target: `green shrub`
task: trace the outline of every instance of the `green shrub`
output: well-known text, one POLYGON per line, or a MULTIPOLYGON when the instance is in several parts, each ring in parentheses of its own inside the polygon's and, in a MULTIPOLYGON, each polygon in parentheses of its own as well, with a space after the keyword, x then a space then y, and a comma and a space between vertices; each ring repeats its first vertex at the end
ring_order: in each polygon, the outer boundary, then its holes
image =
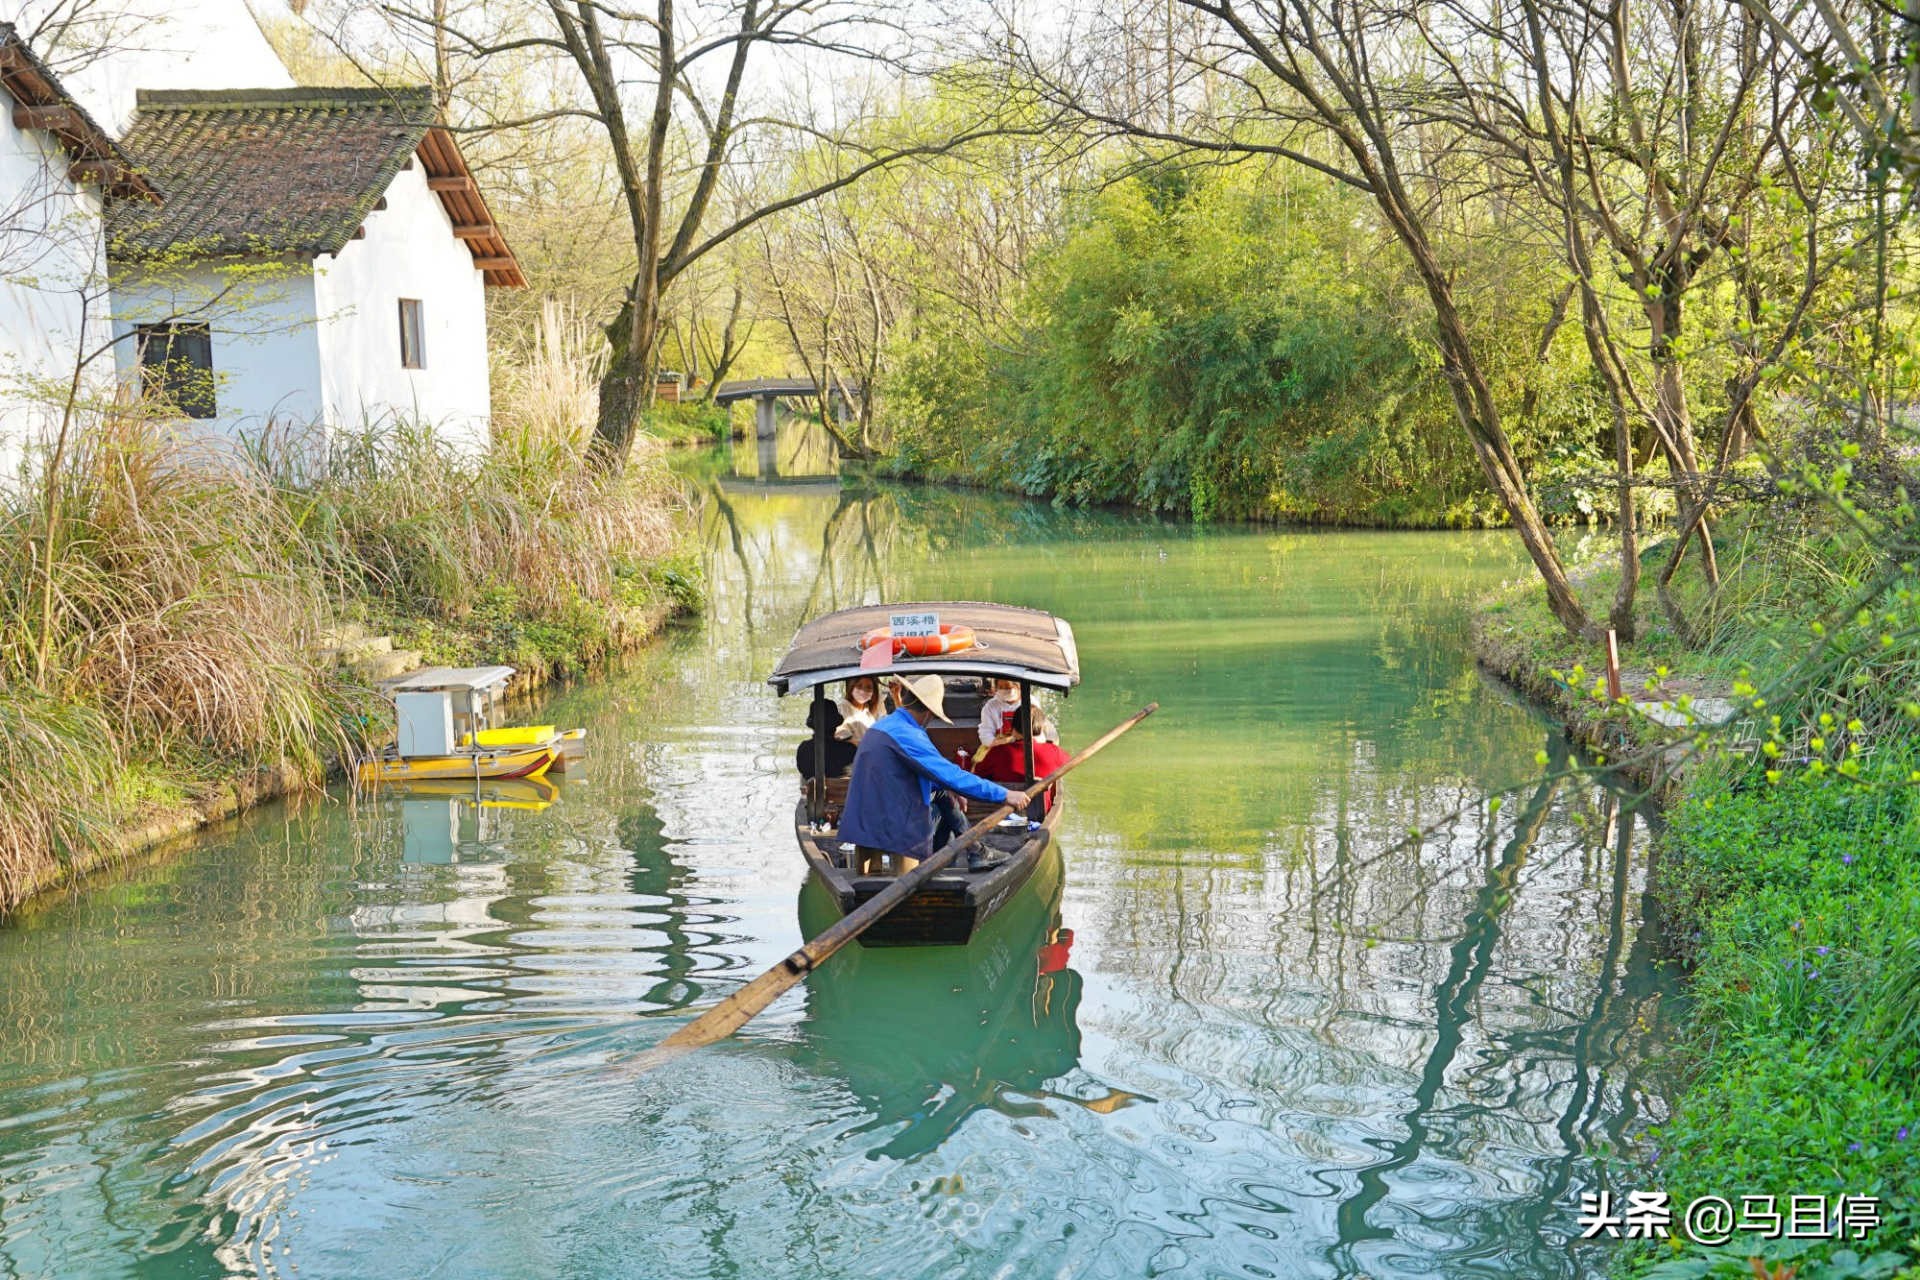
POLYGON ((1660 1183, 1681 1205, 1698 1195, 1868 1195, 1880 1197, 1887 1220, 1850 1262, 1840 1242, 1797 1245, 1752 1241, 1671 1261, 1651 1274, 1663 1276, 1751 1275, 1751 1271, 1717 1269, 1752 1255, 1801 1266, 1800 1276, 1893 1275, 1898 1267, 1920 1256, 1920 954, 1920 788, 1905 782, 1918 758, 1904 751, 1884 753, 1855 781, 1799 773, 1772 784, 1750 782, 1743 770, 1721 770, 1698 781, 1670 817, 1661 891, 1674 929, 1694 962, 1688 1087, 1655 1137, 1660 1183))
MULTIPOLYGON (((1397 259, 1379 255, 1368 208, 1337 185, 1293 173, 1282 191, 1255 165, 1193 173, 1168 166, 1115 182, 1083 207, 1055 244, 1036 255, 1016 310, 1015 332, 1002 341, 982 332, 978 316, 930 298, 895 342, 883 410, 894 437, 893 471, 1004 487, 1069 503, 1121 503, 1205 519, 1271 518, 1400 525, 1502 521, 1455 415, 1427 330, 1415 321, 1427 305, 1397 259)), ((1528 418, 1509 425, 1524 460, 1588 448, 1595 435, 1594 395, 1569 352, 1570 328, 1545 362, 1532 359, 1540 318, 1502 312, 1488 315, 1490 364, 1510 390, 1533 385, 1528 418)))
POLYGON ((663 442, 671 444, 702 444, 725 440, 731 433, 731 417, 727 408, 697 401, 662 402, 649 407, 644 416, 643 431, 663 442))

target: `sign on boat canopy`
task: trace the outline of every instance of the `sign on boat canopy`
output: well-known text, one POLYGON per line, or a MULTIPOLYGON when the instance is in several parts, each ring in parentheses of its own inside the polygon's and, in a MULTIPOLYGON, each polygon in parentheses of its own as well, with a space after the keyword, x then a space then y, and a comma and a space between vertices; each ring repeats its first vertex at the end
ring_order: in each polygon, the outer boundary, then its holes
POLYGON ((897 640, 938 636, 940 632, 938 612, 898 612, 889 614, 889 627, 891 638, 897 640))

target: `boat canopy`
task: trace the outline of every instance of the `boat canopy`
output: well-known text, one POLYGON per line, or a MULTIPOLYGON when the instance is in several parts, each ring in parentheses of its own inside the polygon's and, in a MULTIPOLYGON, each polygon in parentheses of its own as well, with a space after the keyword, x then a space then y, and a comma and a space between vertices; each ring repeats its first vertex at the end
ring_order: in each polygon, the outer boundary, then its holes
POLYGON ((503 689, 515 673, 515 667, 501 665, 468 668, 428 667, 382 683, 382 687, 390 694, 405 692, 463 692, 492 695, 503 689))
POLYGON ((1067 622, 1044 611, 992 603, 948 601, 868 605, 837 611, 802 625, 768 681, 782 696, 861 674, 916 673, 927 672, 1009 678, 1064 691, 1080 683, 1079 660, 1072 630, 1067 622), (958 652, 927 656, 896 654, 884 666, 861 668, 862 638, 875 629, 889 627, 891 614, 935 613, 943 627, 964 626, 973 630, 973 646, 958 652))

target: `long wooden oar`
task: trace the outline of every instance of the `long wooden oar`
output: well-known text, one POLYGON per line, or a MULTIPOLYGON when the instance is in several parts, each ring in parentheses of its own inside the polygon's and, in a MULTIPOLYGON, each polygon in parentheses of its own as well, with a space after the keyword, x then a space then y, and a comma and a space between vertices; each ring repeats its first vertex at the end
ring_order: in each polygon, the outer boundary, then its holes
MULTIPOLYGON (((1014 809, 1005 803, 873 897, 730 996, 672 1034, 647 1055, 645 1065, 654 1065, 665 1056, 708 1045, 733 1034, 811 972, 978 842, 1014 809)), ((1030 789, 1030 794, 1040 794, 1155 711, 1158 703, 1152 703, 1111 729, 1030 789)))

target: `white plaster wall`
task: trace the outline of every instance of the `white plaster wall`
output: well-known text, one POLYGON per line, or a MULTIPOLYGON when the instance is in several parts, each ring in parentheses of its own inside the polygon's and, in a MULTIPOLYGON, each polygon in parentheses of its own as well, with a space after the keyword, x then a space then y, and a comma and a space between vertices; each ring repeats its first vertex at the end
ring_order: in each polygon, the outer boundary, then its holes
MULTIPOLYGON (((25 448, 59 421, 64 401, 52 384, 64 387, 72 377, 80 352, 104 342, 108 333, 100 196, 95 188, 76 185, 66 177, 69 156, 47 132, 14 127, 11 97, 0 91, 0 487, 16 484, 25 448)), ((86 370, 82 396, 101 395, 111 389, 112 362, 102 359, 86 370)))
POLYGON ((61 76, 63 84, 115 136, 123 133, 134 112, 136 89, 209 89, 290 87, 294 81, 269 44, 245 0, 93 0, 81 7, 68 0, 0 0, 0 17, 17 21, 22 31, 33 32, 51 11, 77 15, 55 45, 35 49, 61 76))
POLYGON ((432 425, 444 438, 470 452, 484 451, 489 440, 490 398, 484 283, 465 244, 454 237, 440 198, 428 190, 423 167, 418 163, 397 175, 386 193, 388 207, 367 216, 365 239, 349 242, 336 257, 321 256, 315 265, 326 418, 331 425, 349 428, 401 418, 432 425), (401 366, 397 304, 402 297, 423 301, 425 368, 411 371, 401 366))
POLYGON ((210 324, 216 389, 215 418, 180 421, 181 429, 193 435, 251 442, 270 432, 279 440, 318 450, 324 439, 315 428, 323 421, 321 356, 313 274, 307 262, 292 260, 278 264, 251 262, 232 269, 202 263, 163 273, 123 270, 112 291, 117 370, 127 387, 139 386, 138 352, 131 335, 136 326, 180 317, 210 324))

